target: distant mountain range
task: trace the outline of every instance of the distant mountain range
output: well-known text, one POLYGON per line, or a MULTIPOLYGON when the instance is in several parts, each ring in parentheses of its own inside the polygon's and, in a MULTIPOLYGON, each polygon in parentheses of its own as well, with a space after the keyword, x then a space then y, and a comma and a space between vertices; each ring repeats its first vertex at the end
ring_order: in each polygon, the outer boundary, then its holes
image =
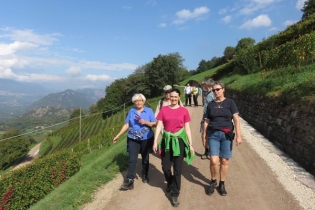
POLYGON ((37 84, 33 84, 24 82, 19 82, 11 80, 5 79, 0 79, 0 123, 4 122, 8 119, 10 119, 38 108, 44 107, 73 108, 78 108, 80 107, 84 109, 89 108, 92 104, 96 103, 99 99, 105 96, 104 90, 87 88, 85 89, 73 90, 69 89, 61 92, 56 92, 55 90, 49 89, 37 84))
POLYGON ((50 106, 56 107, 69 108, 77 108, 81 107, 81 108, 85 109, 89 108, 92 104, 96 103, 100 98, 104 97, 104 95, 103 91, 94 89, 88 89, 78 90, 74 91, 74 90, 69 89, 64 91, 56 93, 52 93, 42 98, 31 104, 27 109, 32 110, 38 108, 50 106))

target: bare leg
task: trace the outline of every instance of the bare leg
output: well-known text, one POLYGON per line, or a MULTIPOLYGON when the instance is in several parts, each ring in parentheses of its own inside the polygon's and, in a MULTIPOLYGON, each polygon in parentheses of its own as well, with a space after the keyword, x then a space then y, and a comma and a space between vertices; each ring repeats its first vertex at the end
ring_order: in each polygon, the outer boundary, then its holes
POLYGON ((217 156, 211 156, 210 159, 210 169, 211 179, 214 180, 215 180, 217 175, 219 171, 218 162, 219 164, 219 157, 217 156))
POLYGON ((229 159, 221 158, 220 159, 220 181, 225 181, 226 176, 228 169, 228 167, 229 159))

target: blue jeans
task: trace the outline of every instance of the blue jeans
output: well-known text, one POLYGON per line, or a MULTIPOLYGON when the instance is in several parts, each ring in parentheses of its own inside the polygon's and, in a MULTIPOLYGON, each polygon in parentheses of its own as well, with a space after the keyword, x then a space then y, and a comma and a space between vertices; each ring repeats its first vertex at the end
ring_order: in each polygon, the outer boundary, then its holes
POLYGON ((224 132, 216 130, 215 131, 209 130, 208 131, 208 140, 210 149, 209 151, 209 155, 212 156, 219 156, 219 157, 228 159, 232 157, 232 147, 233 145, 231 140, 227 139, 224 132))
POLYGON ((152 136, 152 138, 145 140, 136 140, 129 138, 127 138, 128 145, 129 159, 128 169, 127 178, 132 179, 136 178, 135 177, 136 167, 137 163, 138 155, 140 152, 142 159, 142 175, 146 176, 148 175, 149 167, 149 153, 151 148, 152 150, 152 143, 154 138, 152 136))

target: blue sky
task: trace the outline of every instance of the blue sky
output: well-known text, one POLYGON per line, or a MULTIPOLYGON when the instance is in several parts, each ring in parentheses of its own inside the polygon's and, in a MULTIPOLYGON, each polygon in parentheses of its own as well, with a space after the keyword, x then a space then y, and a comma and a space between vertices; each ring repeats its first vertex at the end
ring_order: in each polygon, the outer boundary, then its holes
POLYGON ((302 15, 301 9, 305 0, 222 0, 218 1, 210 0, 136 0, 132 1, 122 0, 109 1, 103 0, 0 0, 0 78, 43 84, 61 90, 91 87, 103 89, 117 78, 125 78, 139 66, 149 63, 160 54, 164 55, 177 52, 185 59, 184 65, 189 70, 195 70, 202 59, 209 60, 215 56, 219 57, 223 56, 224 49, 228 46, 235 46, 240 39, 250 37, 259 42, 264 38, 284 30, 287 26, 300 20, 302 15))

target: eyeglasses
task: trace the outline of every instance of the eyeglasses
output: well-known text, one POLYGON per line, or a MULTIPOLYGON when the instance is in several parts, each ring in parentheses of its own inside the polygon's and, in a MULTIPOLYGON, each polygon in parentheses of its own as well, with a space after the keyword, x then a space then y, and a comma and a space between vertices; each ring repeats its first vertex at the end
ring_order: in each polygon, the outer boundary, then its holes
POLYGON ((223 88, 217 88, 212 90, 215 91, 213 92, 221 90, 223 88))

